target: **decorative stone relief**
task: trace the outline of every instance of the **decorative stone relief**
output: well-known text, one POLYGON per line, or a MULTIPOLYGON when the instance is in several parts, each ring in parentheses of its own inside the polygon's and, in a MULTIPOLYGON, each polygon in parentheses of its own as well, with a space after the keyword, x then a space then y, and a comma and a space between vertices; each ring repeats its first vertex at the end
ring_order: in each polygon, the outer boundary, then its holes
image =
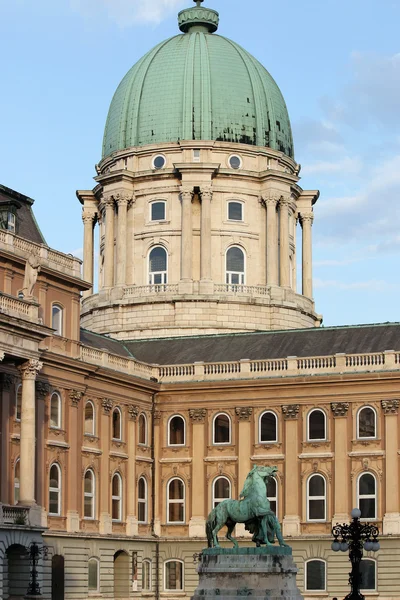
POLYGON ((36 391, 36 395, 40 397, 42 399, 47 396, 50 392, 51 391, 51 387, 48 383, 40 381, 36 381, 35 387, 36 391))
POLYGON ((10 391, 11 388, 15 381, 15 377, 14 376, 10 374, 4 373, 2 376, 2 386, 4 391, 10 391))
POLYGON ((347 402, 337 402, 335 403, 331 403, 331 409, 335 418, 338 417, 346 417, 349 407, 349 403, 347 402))
POLYGON ((207 413, 206 409, 189 409, 189 416, 193 421, 200 422, 204 422, 207 413))
POLYGON ((159 424, 160 421, 162 417, 162 412, 160 411, 154 411, 153 418, 155 424, 159 424))
POLYGON ((107 398, 102 398, 101 403, 104 413, 105 414, 109 415, 111 411, 113 406, 113 402, 111 399, 107 398))
POLYGON ((385 415, 395 414, 396 416, 398 413, 399 403, 399 399, 395 399, 391 400, 383 400, 381 401, 381 405, 385 415))
POLYGON ((69 393, 69 397, 71 401, 71 406, 75 407, 77 408, 84 394, 83 393, 83 392, 75 390, 70 390, 69 393))
POLYGON ((139 407, 134 405, 129 405, 128 408, 128 413, 131 420, 136 421, 139 413, 139 407))
POLYGON ((235 407, 235 412, 237 416, 239 421, 249 421, 251 416, 253 412, 253 408, 249 407, 235 407))
POLYGON ((299 409, 299 405, 298 404, 295 404, 291 405, 283 405, 282 408, 282 413, 284 417, 285 420, 293 419, 297 419, 298 417, 299 409))

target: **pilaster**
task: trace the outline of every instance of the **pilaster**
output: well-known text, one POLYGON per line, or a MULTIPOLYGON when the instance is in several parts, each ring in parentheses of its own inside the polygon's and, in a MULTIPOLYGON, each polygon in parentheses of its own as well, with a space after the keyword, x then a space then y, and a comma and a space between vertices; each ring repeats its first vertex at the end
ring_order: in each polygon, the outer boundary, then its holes
POLYGON ((192 207, 193 187, 186 187, 181 188, 182 219, 181 240, 181 284, 179 288, 180 293, 192 293, 193 284, 192 279, 192 266, 193 244, 192 207))
POLYGON ((283 523, 283 535, 288 537, 300 535, 300 512, 301 490, 300 483, 298 457, 298 426, 299 404, 283 405, 282 412, 284 420, 285 432, 285 505, 283 523))
POLYGON ((400 535, 399 490, 399 468, 398 445, 399 441, 398 426, 398 417, 399 399, 389 399, 387 400, 382 400, 381 404, 384 415, 385 427, 385 445, 386 467, 386 477, 385 481, 386 489, 386 502, 385 513, 383 519, 383 534, 388 535, 400 535))
POLYGON ((200 285, 200 293, 210 293, 210 284, 212 279, 211 272, 211 211, 212 191, 212 187, 204 186, 201 190, 201 245, 200 268, 200 276, 201 280, 200 285))
POLYGON ((334 443, 334 451, 335 455, 334 468, 334 500, 332 524, 334 525, 339 522, 343 522, 349 519, 351 497, 349 485, 350 477, 350 467, 348 455, 348 422, 347 418, 349 406, 349 402, 335 402, 331 404, 331 410, 333 415, 334 443))
POLYGON ((192 454, 192 497, 191 518, 189 522, 189 537, 204 537, 206 516, 207 511, 206 506, 207 498, 206 494, 205 477, 204 457, 205 447, 205 420, 207 412, 206 409, 189 409, 189 414, 192 424, 192 447, 194 450, 192 454))
MULTIPOLYGON (((136 460, 136 440, 137 418, 139 411, 139 407, 131 404, 128 408, 128 457, 127 488, 128 492, 127 497, 127 521, 126 530, 127 536, 131 537, 139 534, 138 533, 137 504, 136 460)), ((150 495, 148 492, 148 501, 150 495)), ((150 489, 150 484, 147 488, 150 489)))
POLYGON ((128 206, 132 199, 132 194, 123 190, 113 195, 114 200, 116 203, 118 208, 117 229, 117 239, 116 248, 117 252, 116 273, 116 284, 123 287, 126 283, 127 243, 127 216, 128 206))
MULTIPOLYGON (((68 473, 80 473, 80 455, 78 443, 82 438, 82 423, 80 407, 83 395, 82 391, 72 389, 68 391, 69 401, 67 405, 68 409, 68 427, 70 448, 68 454, 68 473)), ((69 532, 74 532, 79 531, 80 527, 79 519, 80 509, 81 489, 70 480, 67 487, 68 493, 67 530, 69 532)))
POLYGON ((107 196, 104 198, 105 210, 105 236, 104 259, 104 286, 107 288, 111 288, 114 284, 114 200, 113 196, 107 196))
POLYGON ((266 271, 266 281, 267 285, 278 285, 278 242, 277 219, 277 210, 276 210, 279 197, 277 194, 272 194, 263 198, 267 213, 267 222, 266 245, 267 259, 266 263, 267 267, 266 271))
POLYGON ((101 403, 102 409, 100 417, 100 427, 99 436, 102 441, 102 454, 100 458, 101 487, 100 492, 99 513, 99 532, 102 534, 108 534, 112 533, 112 522, 110 506, 111 496, 110 490, 111 488, 111 482, 109 474, 110 464, 109 458, 111 429, 110 424, 110 416, 113 406, 113 401, 108 398, 102 398, 101 403))
POLYGON ((290 198, 282 196, 279 201, 280 223, 280 259, 279 263, 280 279, 280 286, 285 287, 290 287, 290 264, 289 241, 289 210, 290 198))

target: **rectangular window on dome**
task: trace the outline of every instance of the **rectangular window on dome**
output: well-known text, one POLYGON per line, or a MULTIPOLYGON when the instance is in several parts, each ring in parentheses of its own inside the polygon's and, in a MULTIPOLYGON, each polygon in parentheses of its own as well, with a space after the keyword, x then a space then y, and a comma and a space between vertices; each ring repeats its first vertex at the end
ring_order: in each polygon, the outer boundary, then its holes
POLYGON ((194 149, 193 152, 193 162, 200 162, 200 150, 198 149, 194 149))
POLYGON ((158 221, 165 220, 166 218, 165 213, 166 215, 166 203, 164 202, 153 202, 151 205, 151 220, 154 221, 158 221))
POLYGON ((228 205, 228 220, 243 221, 243 207, 242 203, 238 202, 229 202, 228 205))

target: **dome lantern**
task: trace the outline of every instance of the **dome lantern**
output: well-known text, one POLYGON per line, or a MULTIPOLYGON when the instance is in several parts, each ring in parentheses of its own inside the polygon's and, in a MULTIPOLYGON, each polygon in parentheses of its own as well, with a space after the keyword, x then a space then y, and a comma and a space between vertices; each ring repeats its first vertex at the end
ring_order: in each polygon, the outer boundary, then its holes
POLYGON ((191 31, 202 31, 206 33, 213 33, 218 30, 219 18, 219 14, 216 10, 201 7, 201 3, 205 0, 194 0, 196 7, 185 9, 178 14, 178 22, 180 30, 184 33, 191 31))

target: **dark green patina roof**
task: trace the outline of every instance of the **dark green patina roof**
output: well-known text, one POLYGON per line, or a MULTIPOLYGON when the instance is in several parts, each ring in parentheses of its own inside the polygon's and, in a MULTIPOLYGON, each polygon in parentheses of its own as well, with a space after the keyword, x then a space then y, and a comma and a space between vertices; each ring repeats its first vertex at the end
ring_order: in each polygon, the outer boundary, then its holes
POLYGON ((214 140, 271 147, 293 157, 293 143, 290 123, 286 106, 282 95, 273 78, 257 60, 239 45, 228 39, 213 33, 218 25, 218 15, 215 11, 198 6, 179 12, 179 25, 184 34, 173 37, 159 44, 136 63, 122 80, 113 98, 109 111, 103 140, 103 157, 128 147, 183 140, 214 140))

